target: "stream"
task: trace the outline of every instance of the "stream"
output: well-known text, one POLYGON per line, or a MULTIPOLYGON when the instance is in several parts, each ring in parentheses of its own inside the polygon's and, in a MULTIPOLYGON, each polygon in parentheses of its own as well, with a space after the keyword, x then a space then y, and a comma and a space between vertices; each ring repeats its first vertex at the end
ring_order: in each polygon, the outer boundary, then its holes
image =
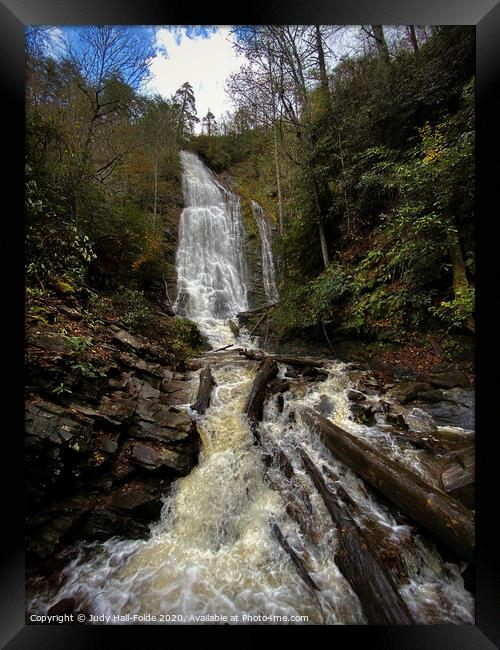
MULTIPOLYGON (((190 474, 177 480, 164 503, 160 520, 151 526, 150 537, 145 540, 111 540, 79 547, 79 553, 64 570, 65 583, 49 604, 31 603, 32 608, 40 610, 66 597, 74 597, 97 622, 146 622, 149 614, 164 617, 159 622, 187 624, 225 621, 230 623, 367 624, 360 601, 334 562, 338 532, 320 496, 301 464, 297 449, 305 450, 334 492, 337 482, 357 505, 354 517, 361 529, 371 531, 370 522, 376 522, 379 533, 375 544, 393 544, 400 550, 406 576, 398 578, 398 589, 417 623, 473 623, 474 597, 465 589, 459 565, 443 559, 433 543, 420 528, 398 522, 392 512, 347 466, 337 461, 314 433, 295 414, 300 406, 320 408, 323 415, 353 435, 361 437, 429 482, 433 480, 422 461, 420 452, 409 445, 396 444, 381 422, 368 427, 353 421, 347 391, 352 387, 345 363, 328 360, 323 367, 328 376, 322 381, 292 380, 280 403, 275 394, 266 399, 260 430, 281 447, 294 467, 295 479, 307 493, 313 507, 302 527, 287 513, 285 494, 294 488, 274 463, 267 469, 243 410, 259 363, 238 355, 238 348, 259 349, 259 341, 243 330, 235 337, 227 321, 247 309, 248 272, 244 256, 244 234, 238 197, 224 189, 206 166, 193 153, 181 153, 185 207, 181 219, 177 264, 179 289, 175 312, 196 321, 214 350, 232 344, 230 350, 206 352, 215 382, 209 409, 202 416, 190 409, 198 389, 200 370, 190 372, 191 397, 182 407, 196 420, 202 442, 199 463, 190 474), (275 522, 319 588, 314 594, 309 590, 270 527, 275 522), (113 621, 115 615, 130 617, 113 621)), ((263 251, 263 268, 267 274, 266 293, 270 302, 277 297, 270 241, 263 251)), ((261 233, 267 231, 260 208, 253 206, 261 233)), ((284 378, 288 367, 280 362, 278 377, 284 378)))

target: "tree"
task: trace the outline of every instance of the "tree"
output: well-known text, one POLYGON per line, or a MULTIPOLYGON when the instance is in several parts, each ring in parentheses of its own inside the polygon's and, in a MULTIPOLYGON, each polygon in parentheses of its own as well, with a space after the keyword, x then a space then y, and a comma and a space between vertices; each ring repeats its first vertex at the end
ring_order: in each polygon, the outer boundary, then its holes
POLYGON ((179 109, 178 130, 179 136, 181 139, 193 133, 195 123, 199 123, 199 119, 197 116, 196 103, 193 88, 189 82, 185 82, 176 92, 174 96, 174 103, 176 103, 179 109))
POLYGON ((217 124, 215 118, 215 117, 211 112, 209 108, 208 111, 202 121, 203 125, 206 127, 208 136, 211 136, 217 124))
POLYGON ((74 142, 73 152, 72 187, 74 216, 78 218, 80 200, 84 181, 114 169, 116 163, 123 159, 129 150, 114 151, 110 158, 96 168, 92 166, 91 151, 99 133, 117 117, 127 115, 135 96, 129 89, 140 86, 147 77, 153 52, 152 46, 133 34, 129 28, 121 26, 88 26, 78 30, 76 39, 66 40, 66 57, 77 71, 76 84, 85 102, 79 108, 76 104, 78 129, 74 142))

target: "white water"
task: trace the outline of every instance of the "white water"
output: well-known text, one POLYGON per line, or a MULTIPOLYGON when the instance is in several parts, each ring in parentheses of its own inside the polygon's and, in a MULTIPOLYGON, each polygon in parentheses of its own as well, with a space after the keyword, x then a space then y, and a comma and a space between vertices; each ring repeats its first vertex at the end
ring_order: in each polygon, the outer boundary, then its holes
POLYGON ((262 271, 264 288, 267 302, 271 304, 276 302, 279 298, 276 283, 276 275, 273 256, 271 243, 272 239, 271 232, 271 226, 264 214, 262 207, 256 202, 252 200, 252 207, 253 215, 258 227, 261 239, 262 257, 262 271))
MULTIPOLYGON (((300 406, 328 405, 325 416, 352 433, 367 440, 416 472, 426 474, 418 453, 403 443, 397 445, 382 427, 357 424, 351 418, 347 396, 348 376, 342 363, 328 363, 328 380, 312 384, 296 381, 284 395, 284 408, 280 414, 275 396, 266 401, 261 429, 262 437, 280 445, 293 464, 297 479, 310 496, 313 509, 306 522, 317 535, 313 542, 287 513, 282 495, 294 489, 287 478, 274 466, 267 472, 242 410, 258 364, 231 352, 209 353, 216 383, 210 407, 202 418, 189 408, 197 389, 199 371, 191 373, 191 396, 184 408, 196 418, 203 444, 198 466, 187 476, 178 480, 164 504, 160 521, 152 526, 149 540, 115 540, 78 547, 78 556, 63 570, 65 582, 57 594, 36 596, 27 606, 31 612, 46 612, 48 607, 66 597, 74 597, 82 609, 113 624, 113 615, 148 616, 166 617, 155 622, 200 623, 205 615, 226 616, 229 623, 257 622, 243 617, 287 617, 290 623, 366 624, 360 603, 334 562, 337 532, 321 498, 300 464, 296 448, 304 448, 334 490, 327 473, 332 471, 359 508, 356 518, 362 528, 375 520, 386 539, 400 546, 408 580, 399 589, 418 623, 473 623, 473 598, 465 589, 458 565, 443 562, 432 543, 418 534, 413 527, 398 525, 389 511, 369 494, 363 482, 345 466, 335 460, 297 415, 300 406), (270 520, 277 523, 319 587, 318 599, 313 598, 287 555, 271 533, 270 520), (300 622, 290 617, 305 617, 300 622)), ((184 212, 178 259, 185 297, 185 313, 195 319, 216 344, 227 335, 224 319, 246 304, 243 276, 236 277, 238 267, 243 275, 237 210, 229 215, 223 193, 209 173, 192 154, 183 154, 186 195, 191 202, 184 212), (227 279, 200 281, 219 264, 232 276, 227 279), (192 239, 204 238, 207 249, 192 239), (198 268, 197 274, 189 270, 190 262, 198 268), (229 233, 223 246, 221 232, 229 233)), ((288 622, 281 618, 259 622, 288 622)), ((287 368, 281 365, 280 377, 287 368)))
POLYGON ((221 347, 234 339, 224 321, 248 309, 248 275, 244 253, 243 238, 244 234, 238 197, 224 188, 211 172, 194 153, 183 151, 181 157, 183 172, 183 192, 185 206, 181 215, 179 231, 179 243, 176 258, 176 265, 178 277, 178 295, 174 308, 179 314, 195 320, 212 345, 221 347))

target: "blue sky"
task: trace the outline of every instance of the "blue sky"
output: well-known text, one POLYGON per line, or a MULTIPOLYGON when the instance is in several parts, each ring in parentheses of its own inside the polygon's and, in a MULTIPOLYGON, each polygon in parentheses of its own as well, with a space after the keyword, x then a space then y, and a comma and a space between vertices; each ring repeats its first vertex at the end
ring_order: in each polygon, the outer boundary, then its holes
MULTIPOLYGON (((225 92, 225 83, 230 74, 237 71, 245 60, 236 54, 229 39, 230 26, 130 26, 131 33, 155 46, 155 54, 150 65, 150 77, 142 91, 149 93, 157 93, 168 99, 186 81, 190 81, 195 93, 198 116, 203 117, 210 109, 218 120, 225 111, 233 109, 232 101, 225 92)), ((61 52, 61 35, 69 38, 74 44, 78 43, 78 26, 53 27, 50 50, 57 57, 61 52)))

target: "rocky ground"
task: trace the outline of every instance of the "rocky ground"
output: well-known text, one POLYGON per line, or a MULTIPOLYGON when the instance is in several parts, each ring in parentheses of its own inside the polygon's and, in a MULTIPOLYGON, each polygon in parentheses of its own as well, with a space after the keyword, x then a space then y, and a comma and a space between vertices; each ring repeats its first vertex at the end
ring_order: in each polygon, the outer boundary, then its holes
POLYGON ((61 551, 77 541, 105 540, 110 537, 142 538, 147 536, 150 522, 159 519, 163 497, 177 478, 188 473, 196 465, 199 451, 199 438, 195 423, 179 406, 189 401, 192 389, 185 373, 175 368, 160 346, 128 330, 118 321, 89 320, 76 299, 51 297, 38 311, 30 309, 26 337, 26 544, 28 575, 51 573, 61 551))

